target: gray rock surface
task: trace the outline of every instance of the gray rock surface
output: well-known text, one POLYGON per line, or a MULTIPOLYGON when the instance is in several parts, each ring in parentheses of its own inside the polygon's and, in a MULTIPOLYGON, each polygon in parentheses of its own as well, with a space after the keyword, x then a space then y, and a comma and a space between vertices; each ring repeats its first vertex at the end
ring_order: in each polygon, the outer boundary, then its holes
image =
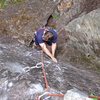
MULTIPOLYGON (((58 64, 54 64, 48 57, 44 55, 46 73, 50 88, 49 91, 51 93, 63 93, 65 94, 67 90, 71 89, 74 87, 79 89, 79 90, 87 92, 89 94, 93 93, 96 95, 100 95, 100 72, 99 74, 100 68, 100 39, 99 41, 100 25, 99 23, 100 19, 100 0, 26 0, 17 4, 10 4, 4 9, 0 10, 0 74, 0 99, 5 100, 35 100, 38 93, 39 96, 45 93, 45 84, 43 79, 43 75, 41 69, 32 69, 28 72, 25 71, 25 68, 29 68, 35 65, 41 61, 40 57, 41 53, 40 51, 28 47, 29 43, 33 37, 34 31, 40 27, 42 27, 46 24, 53 27, 57 29, 59 37, 58 40, 58 47, 57 54, 58 64), (51 15, 54 17, 49 20, 48 19, 51 15)), ((55 97, 51 97, 47 100, 62 100, 62 98, 55 97)))
POLYGON ((93 68, 99 70, 100 69, 99 64, 100 64, 99 60, 100 54, 100 45, 99 47, 100 42, 99 37, 100 39, 100 22, 99 24, 100 18, 100 10, 99 8, 96 10, 94 10, 87 14, 82 16, 82 17, 77 18, 72 21, 67 25, 64 28, 60 33, 60 34, 59 38, 63 38, 61 39, 59 39, 59 49, 62 48, 64 49, 61 49, 61 52, 63 52, 63 56, 65 59, 69 58, 69 60, 73 62, 75 61, 76 63, 80 63, 80 61, 83 65, 82 61, 83 62, 90 64, 90 65, 87 66, 95 67, 93 68), (60 43, 61 41, 62 42, 61 44, 63 45, 60 45, 60 43), (67 54, 67 58, 65 58, 66 56, 67 54), (64 34, 64 38, 63 36, 64 34))

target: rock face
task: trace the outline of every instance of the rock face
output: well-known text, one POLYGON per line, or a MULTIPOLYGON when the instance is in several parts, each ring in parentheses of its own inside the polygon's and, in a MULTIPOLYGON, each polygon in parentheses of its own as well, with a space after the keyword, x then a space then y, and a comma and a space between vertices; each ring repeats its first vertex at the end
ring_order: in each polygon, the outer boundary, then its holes
POLYGON ((35 30, 36 29, 40 27, 42 27, 48 22, 46 22, 48 18, 53 12, 54 8, 55 8, 59 1, 59 0, 58 1, 54 0, 55 1, 51 0, 25 0, 25 1, 19 4, 20 5, 16 4, 17 5, 11 4, 13 5, 8 5, 7 8, 6 8, 0 12, 0 34, 2 33, 16 35, 19 37, 23 38, 24 40, 29 42, 30 39, 32 39, 33 33, 35 30))
POLYGON ((88 98, 88 95, 76 89, 70 89, 72 90, 68 90, 64 97, 64 100, 93 100, 90 98, 88 98))
POLYGON ((57 9, 60 14, 60 17, 58 21, 57 19, 58 24, 57 22, 58 26, 59 28, 60 26, 60 28, 68 24, 69 22, 78 17, 87 14, 85 13, 89 13, 91 11, 100 7, 100 1, 98 0, 90 0, 92 1, 88 0, 62 0, 61 3, 56 7, 59 9, 57 9))
MULTIPOLYGON (((0 79, 0 85, 1 83, 0 91, 2 100, 16 100, 20 99, 27 100, 35 99, 36 95, 34 92, 36 88, 35 85, 40 87, 41 91, 44 92, 42 88, 45 86, 44 82, 41 76, 41 69, 37 69, 31 70, 26 74, 24 68, 31 67, 39 62, 40 62, 40 53, 36 49, 32 49, 27 46, 33 37, 34 31, 40 27, 46 26, 50 26, 57 29, 59 38, 58 39, 58 45, 57 56, 59 63, 55 64, 49 59, 45 57, 45 62, 47 77, 49 81, 50 89, 54 88, 50 93, 60 93, 59 92, 65 93, 69 89, 75 87, 83 91, 90 93, 95 93, 100 96, 100 73, 94 72, 100 70, 100 34, 99 36, 100 30, 100 0, 25 0, 17 4, 12 4, 8 5, 4 10, 0 10, 0 74, 1 72, 0 79), (23 95, 20 94, 23 93, 23 95)), ((52 97, 51 96, 50 100, 60 100, 60 99, 52 97)), ((11 0, 7 0, 8 2, 13 1, 11 0)))
MULTIPOLYGON (((39 97, 40 96, 45 93, 46 93, 45 88, 45 84, 43 75, 42 70, 41 68, 35 68, 36 64, 39 64, 41 61, 41 51, 39 51, 35 49, 30 48, 20 43, 20 41, 18 41, 18 39, 13 36, 1 36, 0 34, 0 91, 1 95, 0 96, 0 100, 36 100, 37 93, 39 97), (28 68, 30 69, 28 70, 24 70, 28 68), (35 67, 32 69, 30 68, 35 67)), ((66 63, 60 60, 64 60, 60 58, 58 64, 56 64, 49 59, 49 58, 44 55, 44 63, 47 79, 49 86, 49 91, 48 91, 51 95, 52 93, 57 94, 61 94, 61 93, 65 94, 67 90, 74 88, 74 87, 82 91, 84 91, 88 93, 95 93, 96 95, 100 95, 100 79, 99 75, 100 75, 90 71, 81 69, 71 65, 72 64, 66 63)), ((61 97, 53 97, 55 96, 51 97, 47 100, 63 100, 63 98, 61 97)), ((46 94, 43 98, 45 98, 44 99, 48 97, 46 94)))
POLYGON ((100 51, 99 53, 100 49, 100 39, 99 41, 100 36, 99 31, 100 33, 100 28, 99 30, 100 24, 99 22, 100 18, 100 9, 96 9, 98 10, 95 10, 91 12, 86 15, 83 15, 83 16, 76 19, 71 22, 66 26, 63 28, 66 30, 62 30, 61 33, 60 37, 64 38, 63 41, 62 46, 61 45, 58 47, 62 48, 64 48, 60 51, 63 52, 63 57, 67 59, 68 59, 68 57, 70 61, 80 63, 80 62, 91 63, 90 66, 94 67, 98 69, 99 69, 99 67, 100 61, 99 63, 100 51), (62 34, 64 34, 64 37, 63 36, 62 34), (66 57, 67 55, 67 58, 66 57), (93 64, 94 63, 96 64, 93 64))

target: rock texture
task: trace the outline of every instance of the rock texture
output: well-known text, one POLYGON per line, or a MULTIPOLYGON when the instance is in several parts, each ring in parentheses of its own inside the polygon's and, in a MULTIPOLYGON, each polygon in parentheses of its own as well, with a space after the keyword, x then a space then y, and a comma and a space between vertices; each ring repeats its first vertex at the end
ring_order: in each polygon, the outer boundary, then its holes
MULTIPOLYGON (((69 89, 74 87, 79 89, 88 93, 95 93, 96 95, 100 95, 100 72, 99 74, 100 68, 100 30, 100 0, 25 0, 17 4, 12 4, 11 1, 13 0, 9 0, 9 5, 4 9, 0 10, 0 74, 1 72, 0 79, 0 95, 0 99, 5 100, 9 99, 10 100, 35 100, 37 93, 42 94, 37 91, 38 85, 41 90, 38 90, 44 92, 44 82, 41 73, 41 69, 30 70, 27 74, 23 68, 35 66, 36 63, 40 62, 40 52, 35 49, 29 48, 28 46, 30 42, 33 37, 35 30, 46 25, 46 26, 50 26, 57 29, 59 38, 58 37, 58 41, 57 58, 59 63, 55 64, 45 55, 45 64, 47 75, 48 81, 49 79, 50 91, 52 93, 61 93, 59 92, 65 93, 69 89)), ((51 97, 50 100, 63 100, 56 97, 51 97)))
MULTIPOLYGON (((93 11, 74 20, 64 27, 65 28, 61 31, 60 36, 61 37, 63 38, 63 43, 62 43, 63 45, 59 45, 59 49, 62 48, 64 48, 60 51, 63 52, 63 57, 67 59, 70 58, 68 59, 73 62, 80 63, 84 62, 89 64, 90 62, 90 66, 93 67, 98 70, 100 69, 99 67, 100 61, 99 63, 100 51, 99 53, 100 49, 100 42, 99 37, 100 39, 100 33, 99 35, 100 29, 99 30, 100 24, 99 25, 100 16, 100 10, 98 7, 98 9, 93 11), (63 36, 64 34, 64 38, 63 36), (66 57, 67 54, 67 58, 66 57)), ((58 41, 60 41, 59 44, 60 44, 61 40, 58 41)))
POLYGON ((32 40, 33 33, 37 28, 45 26, 45 25, 47 22, 48 17, 52 14, 54 9, 58 3, 60 1, 46 0, 25 0, 25 1, 18 4, 16 4, 8 5, 5 9, 0 12, 0 35, 1 33, 6 34, 8 34, 17 35, 19 38, 24 39, 24 40, 29 42, 30 40, 31 38, 32 40))

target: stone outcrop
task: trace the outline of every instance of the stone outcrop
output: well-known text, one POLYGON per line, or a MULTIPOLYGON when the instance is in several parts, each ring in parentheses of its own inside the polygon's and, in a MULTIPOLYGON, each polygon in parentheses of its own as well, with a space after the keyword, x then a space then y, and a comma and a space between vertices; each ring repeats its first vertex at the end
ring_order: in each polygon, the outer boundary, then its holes
MULTIPOLYGON (((4 9, 0 11, 0 34, 10 35, 14 35, 15 37, 19 39, 20 42, 24 44, 29 45, 29 43, 33 37, 34 33, 35 30, 46 25, 49 26, 53 27, 57 29, 59 34, 58 49, 59 54, 62 54, 62 52, 64 56, 66 55, 68 59, 66 60, 70 61, 81 62, 75 58, 81 59, 79 57, 79 56, 83 57, 81 58, 91 63, 90 59, 95 59, 98 57, 99 57, 99 32, 100 31, 99 28, 100 27, 99 22, 99 15, 100 1, 98 0, 41 0, 23 0, 25 1, 18 3, 20 4, 11 4, 9 5, 4 9), (91 58, 86 58, 86 56, 91 58), (92 56, 92 57, 90 56, 91 54, 92 56)), ((65 58, 64 58, 65 60, 67 59, 65 58)))
POLYGON ((61 40, 60 38, 59 43, 59 48, 61 51, 58 51, 63 53, 63 57, 66 59, 68 59, 73 62, 80 63, 80 62, 83 63, 91 63, 90 66, 95 67, 98 69, 99 69, 99 64, 100 64, 99 60, 100 54, 100 33, 99 35, 100 29, 99 30, 100 24, 99 22, 100 18, 100 9, 96 9, 98 10, 95 10, 74 20, 64 27, 64 28, 60 33, 60 37, 58 37, 63 39, 61 40), (61 41, 62 42, 61 44, 63 45, 60 45, 60 43, 61 41), (64 48, 62 50, 60 48, 64 48))
POLYGON ((53 27, 57 29, 59 34, 58 47, 58 52, 61 52, 58 54, 62 54, 67 56, 68 57, 63 59, 70 61, 74 61, 78 63, 83 59, 87 61, 89 62, 87 63, 91 63, 90 59, 94 60, 94 58, 96 59, 99 55, 100 54, 99 51, 99 26, 100 28, 99 21, 99 15, 100 1, 98 0, 41 0, 43 1, 39 0, 24 0, 24 1, 17 4, 11 4, 9 5, 4 9, 0 11, 0 34, 11 35, 17 36, 15 37, 18 38, 20 42, 24 44, 29 45, 29 43, 32 39, 34 34, 34 31, 40 27, 42 27, 46 25, 49 26, 53 27), (80 60, 79 60, 81 56, 83 58, 80 60), (91 54, 92 56, 92 57, 90 56, 91 54), (76 59, 77 57, 78 59, 78 60, 76 59))
POLYGON ((23 41, 27 41, 29 42, 31 38, 32 40, 33 33, 37 28, 45 26, 45 25, 47 22, 48 17, 52 14, 54 9, 58 3, 60 1, 54 0, 41 0, 43 1, 39 0, 23 0, 25 1, 18 4, 15 4, 9 5, 4 9, 0 11, 0 34, 8 34, 17 35, 19 39, 20 38, 25 40, 23 41))
MULTIPOLYGON (((48 57, 44 55, 44 63, 46 70, 47 80, 48 78, 51 93, 64 93, 68 90, 74 87, 80 89, 78 90, 84 91, 88 93, 95 93, 96 95, 100 95, 100 73, 96 72, 100 70, 100 34, 99 36, 100 30, 100 0, 20 0, 24 1, 17 4, 12 4, 9 2, 14 0, 7 0, 10 4, 4 9, 0 10, 0 74, 0 93, 3 95, 0 95, 0 99, 7 100, 7 99, 11 100, 26 99, 26 100, 30 99, 34 100, 37 95, 36 93, 40 92, 45 92, 45 83, 42 76, 41 69, 31 69, 33 67, 41 60, 41 52, 35 49, 27 47, 33 37, 34 31, 40 27, 46 26, 50 26, 57 29, 59 38, 58 39, 58 44, 57 55, 58 63, 56 64, 51 61, 48 57), (27 66, 30 70, 26 73, 25 68, 27 69, 27 66)), ((49 98, 55 100, 62 100, 62 98, 54 97, 49 98)))

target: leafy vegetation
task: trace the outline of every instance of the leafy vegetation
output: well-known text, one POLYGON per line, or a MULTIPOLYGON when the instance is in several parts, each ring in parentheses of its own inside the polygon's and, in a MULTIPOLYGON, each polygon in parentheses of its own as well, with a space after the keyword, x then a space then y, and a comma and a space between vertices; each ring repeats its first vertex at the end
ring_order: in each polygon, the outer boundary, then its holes
POLYGON ((0 9, 4 8, 11 3, 16 4, 17 3, 19 3, 25 0, 0 0, 0 9))
POLYGON ((4 8, 7 4, 7 0, 0 0, 0 8, 4 8))

